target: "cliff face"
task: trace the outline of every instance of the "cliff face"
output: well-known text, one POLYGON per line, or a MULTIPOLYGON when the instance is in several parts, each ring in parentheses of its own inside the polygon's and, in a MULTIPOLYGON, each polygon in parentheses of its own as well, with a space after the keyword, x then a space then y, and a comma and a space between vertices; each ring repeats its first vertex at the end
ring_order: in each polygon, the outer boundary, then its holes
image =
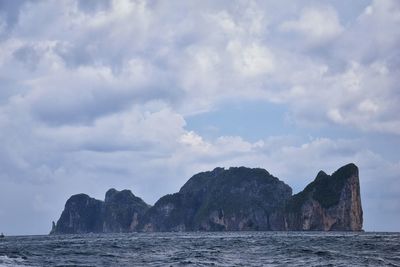
POLYGON ((204 231, 279 230, 357 231, 362 230, 363 214, 361 205, 358 169, 354 164, 348 164, 330 175, 320 171, 314 181, 309 184, 302 192, 292 196, 292 189, 287 185, 263 169, 252 169, 243 167, 226 169, 217 168, 212 171, 196 174, 183 185, 179 192, 160 198, 152 208, 141 199, 135 196, 128 190, 118 191, 114 189, 107 190, 105 201, 96 200, 84 194, 74 195, 68 200, 57 224, 53 225, 52 234, 69 233, 113 232, 152 231, 204 231))
POLYGON ((133 195, 131 191, 127 190, 118 191, 114 189, 111 189, 106 192, 105 201, 103 205, 103 232, 129 232, 135 230, 138 223, 141 218, 146 211, 149 207, 143 200, 133 195))
POLYGON ((287 230, 307 230, 330 231, 334 230, 347 231, 362 231, 363 213, 361 205, 359 177, 357 165, 349 164, 339 169, 330 176, 320 170, 315 180, 311 183, 301 192, 293 196, 288 203, 285 210, 285 219, 287 230))
POLYGON ((60 218, 51 233, 63 233, 67 234, 78 233, 102 232, 102 201, 91 198, 85 194, 78 194, 70 197, 66 202, 64 211, 62 213, 60 218))
POLYGON ((292 189, 287 185, 271 175, 265 170, 241 167, 227 169, 217 168, 210 172, 205 172, 194 175, 177 193, 163 197, 149 210, 140 226, 145 231, 193 231, 202 230, 209 231, 232 230, 284 230, 285 226, 282 211, 287 200, 291 197, 292 189))
POLYGON ((83 194, 78 194, 71 197, 67 202, 59 220, 53 227, 51 234, 93 233, 110 232, 129 232, 135 230, 138 222, 149 207, 144 201, 134 195, 128 190, 118 191, 114 189, 109 189, 106 194, 105 201, 100 201, 83 194))

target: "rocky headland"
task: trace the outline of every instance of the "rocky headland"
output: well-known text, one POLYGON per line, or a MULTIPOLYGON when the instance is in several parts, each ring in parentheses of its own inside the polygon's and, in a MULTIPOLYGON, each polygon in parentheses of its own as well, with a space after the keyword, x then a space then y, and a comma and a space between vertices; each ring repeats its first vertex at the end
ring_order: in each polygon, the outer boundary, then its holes
POLYGON ((349 164, 335 171, 332 175, 328 175, 324 172, 320 171, 314 181, 308 185, 304 190, 290 198, 285 208, 285 214, 286 228, 290 230, 305 230, 328 231, 336 230, 339 231, 361 231, 363 222, 363 213, 361 203, 359 178, 359 174, 357 166, 353 164, 349 164))
POLYGON ((52 234, 127 232, 184 231, 240 231, 244 230, 277 231, 362 231, 363 215, 361 204, 358 168, 353 164, 347 164, 329 176, 321 170, 314 181, 307 185, 305 189, 298 194, 292 195, 292 188, 272 175, 268 171, 258 168, 232 167, 228 169, 216 168, 211 171, 199 173, 190 178, 177 193, 167 195, 162 197, 152 206, 148 205, 140 198, 133 195, 131 191, 127 190, 118 191, 114 189, 108 190, 104 201, 94 199, 84 194, 79 194, 69 197, 59 220, 53 224, 52 234))
POLYGON ((133 195, 131 191, 127 190, 118 191, 114 189, 110 189, 106 193, 104 201, 94 199, 85 194, 79 194, 71 196, 66 202, 65 207, 57 224, 53 223, 53 228, 51 234, 95 233, 104 232, 102 233, 115 232, 130 232, 136 229, 137 225, 150 206, 141 199, 133 195))

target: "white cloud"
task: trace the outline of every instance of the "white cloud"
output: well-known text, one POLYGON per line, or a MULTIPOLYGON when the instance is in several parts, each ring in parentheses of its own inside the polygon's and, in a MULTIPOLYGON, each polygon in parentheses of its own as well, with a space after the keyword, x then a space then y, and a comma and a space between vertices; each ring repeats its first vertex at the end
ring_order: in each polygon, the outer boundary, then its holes
POLYGON ((298 33, 306 38, 306 43, 312 45, 324 43, 331 40, 339 35, 344 29, 340 23, 339 18, 336 12, 332 7, 328 6, 323 6, 319 7, 308 7, 303 9, 300 14, 298 19, 294 20, 290 20, 282 23, 280 27, 281 31, 292 32, 298 33))
POLYGON ((271 73, 274 69, 275 61, 274 57, 267 47, 260 45, 255 43, 243 46, 243 45, 237 42, 233 41, 228 44, 227 49, 231 54, 233 59, 233 63, 236 70, 245 77, 271 73))
POLYGON ((374 0, 357 19, 343 35, 343 39, 338 46, 341 56, 360 62, 367 63, 383 61, 387 61, 388 64, 396 64, 398 67, 398 60, 396 63, 396 58, 398 58, 398 53, 395 47, 398 47, 400 40, 400 34, 398 30, 398 24, 400 20, 400 3, 395 0, 374 0))
POLYGON ((210 143, 204 141, 203 138, 194 132, 192 131, 190 131, 182 135, 180 141, 185 145, 187 145, 193 149, 197 150, 199 152, 206 153, 210 151, 211 145, 210 143))
POLYGON ((379 106, 371 100, 370 99, 366 99, 359 104, 358 109, 362 112, 373 114, 377 113, 379 110, 379 106))

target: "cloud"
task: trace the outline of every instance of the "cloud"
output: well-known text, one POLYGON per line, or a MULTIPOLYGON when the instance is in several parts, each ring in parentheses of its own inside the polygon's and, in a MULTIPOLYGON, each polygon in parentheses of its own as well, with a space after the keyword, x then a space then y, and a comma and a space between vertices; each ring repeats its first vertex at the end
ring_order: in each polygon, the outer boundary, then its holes
POLYGON ((280 30, 287 32, 293 32, 298 34, 302 37, 305 38, 305 42, 309 45, 317 45, 328 42, 342 33, 344 29, 340 23, 336 10, 329 6, 320 6, 318 7, 309 7, 302 9, 298 19, 294 20, 284 21, 280 26, 280 30))
POLYGON ((365 8, 363 13, 359 15, 357 19, 350 29, 344 33, 342 44, 337 45, 342 56, 350 58, 352 60, 367 64, 378 61, 385 61, 391 67, 398 69, 398 63, 399 54, 395 47, 397 47, 400 41, 400 35, 396 28, 399 20, 400 8, 399 2, 394 0, 385 0, 381 1, 373 1, 370 5, 365 8))
POLYGON ((368 131, 397 134, 400 134, 400 122, 395 114, 399 112, 398 107, 395 103, 399 101, 399 96, 396 94, 398 70, 388 70, 386 64, 382 63, 374 63, 370 65, 362 65, 353 62, 348 66, 344 72, 332 74, 328 72, 320 74, 319 79, 309 81, 301 79, 297 81, 298 85, 294 87, 286 93, 282 94, 282 101, 292 103, 294 114, 301 120, 309 121, 309 122, 318 120, 322 123, 332 123, 357 128, 364 131, 368 131))
POLYGON ((78 0, 77 3, 79 8, 84 11, 87 12, 96 12, 105 11, 109 9, 111 5, 111 1, 109 0, 78 0))
POLYGON ((265 47, 254 43, 246 46, 241 45, 240 43, 234 42, 230 42, 227 47, 227 50, 233 54, 233 63, 235 68, 241 75, 246 76, 252 76, 271 73, 274 69, 274 62, 275 60, 273 54, 265 47))
POLYGON ((22 6, 26 4, 30 0, 16 0, 14 1, 4 1, 0 2, 0 39, 4 37, 5 37, 6 33, 18 22, 19 16, 19 12, 22 6))
POLYGON ((396 114, 396 85, 398 81, 398 65, 390 55, 396 52, 395 45, 399 43, 398 35, 394 31, 397 4, 392 1, 373 2, 367 12, 363 10, 353 23, 345 27, 340 24, 338 12, 331 6, 310 6, 298 9, 298 21, 291 20, 290 10, 278 17, 258 2, 242 6, 237 3, 223 7, 194 4, 177 6, 186 11, 181 19, 186 22, 175 27, 178 17, 167 12, 172 7, 156 2, 151 4, 139 1, 117 1, 95 5, 86 4, 94 10, 89 12, 81 8, 81 2, 64 1, 58 15, 51 14, 46 18, 54 22, 39 32, 30 26, 45 24, 40 19, 55 8, 53 1, 37 4, 27 3, 21 7, 20 16, 12 37, 2 44, 4 53, 2 57, 4 73, 9 73, 4 80, 10 93, 2 92, 6 97, 15 93, 12 88, 26 87, 29 92, 21 95, 30 103, 33 113, 42 120, 52 124, 75 123, 88 123, 100 116, 128 108, 131 104, 157 100, 163 101, 182 114, 193 114, 210 110, 226 99, 261 99, 288 104, 297 122, 315 121, 316 108, 320 123, 346 125, 366 131, 393 133, 398 134, 398 120, 391 114, 396 114), (371 57, 376 49, 361 40, 371 37, 383 41, 378 43, 386 54, 367 62, 361 52, 371 57), (301 33, 308 41, 319 43, 319 48, 309 47, 306 52, 291 48, 303 45, 303 40, 296 38, 301 33), (320 54, 317 50, 322 46, 334 53, 320 54), (370 25, 375 25, 369 32, 374 34, 361 36, 370 25), (365 109, 365 103, 373 103, 374 111, 365 109), (233 8, 236 4, 244 9, 240 14, 233 8), (358 108, 348 106, 350 101, 356 101, 358 108), (14 66, 18 71, 11 74, 9 66, 14 66), (326 43, 334 37, 334 42, 326 43), (291 46, 286 44, 290 38, 291 46), (283 39, 281 31, 286 33, 283 39))

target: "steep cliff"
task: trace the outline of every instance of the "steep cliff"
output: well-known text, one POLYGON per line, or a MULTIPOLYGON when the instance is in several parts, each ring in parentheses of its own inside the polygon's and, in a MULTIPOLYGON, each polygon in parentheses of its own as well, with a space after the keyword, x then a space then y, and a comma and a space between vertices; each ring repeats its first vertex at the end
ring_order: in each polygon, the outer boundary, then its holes
POLYGON ((131 191, 127 190, 118 191, 114 189, 111 189, 106 192, 105 201, 97 200, 84 194, 78 194, 69 198, 58 222, 52 227, 51 234, 93 233, 108 232, 129 232, 134 230, 144 213, 148 210, 149 206, 141 199, 133 195, 131 191))
POLYGON ((287 230, 350 231, 362 231, 363 215, 361 204, 358 168, 353 164, 347 164, 329 176, 321 170, 313 181, 301 192, 292 197, 292 189, 286 184, 270 174, 266 170, 257 168, 233 167, 228 169, 216 168, 212 171, 204 172, 195 175, 187 181, 177 193, 164 196, 151 207, 127 190, 118 191, 114 189, 107 190, 105 201, 96 200, 84 194, 73 195, 67 202, 59 220, 52 228, 51 234, 72 233, 152 231, 198 231, 287 230))
POLYGON ((67 201, 65 205, 64 211, 62 212, 61 216, 52 232, 53 234, 60 233, 68 234, 77 233, 102 232, 102 210, 103 202, 99 200, 92 198, 85 194, 78 194, 70 197, 67 201))
POLYGON ((292 189, 287 185, 263 169, 253 169, 240 167, 227 169, 217 168, 210 172, 205 172, 194 175, 177 193, 162 197, 146 214, 140 226, 143 231, 183 231, 204 230, 208 231, 231 230, 285 230, 285 225, 282 211, 286 201, 292 196, 292 189))
POLYGON ((143 200, 133 195, 131 191, 127 190, 118 191, 114 189, 109 189, 106 194, 105 199, 103 206, 103 232, 129 232, 135 230, 138 223, 141 218, 146 211, 150 207, 143 200))
POLYGON ((358 231, 362 230, 363 214, 361 203, 359 177, 359 172, 357 166, 353 164, 349 164, 340 168, 330 176, 322 171, 320 171, 314 181, 307 186, 303 191, 293 196, 288 203, 285 210, 286 214, 285 216, 286 228, 289 230, 306 230, 329 231, 337 230, 344 231, 358 231))

